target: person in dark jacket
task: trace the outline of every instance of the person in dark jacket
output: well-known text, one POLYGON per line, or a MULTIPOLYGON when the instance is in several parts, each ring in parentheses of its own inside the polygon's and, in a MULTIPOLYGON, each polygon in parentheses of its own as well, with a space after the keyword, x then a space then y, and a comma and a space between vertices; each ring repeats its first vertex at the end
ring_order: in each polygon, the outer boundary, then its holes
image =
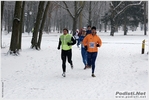
POLYGON ((86 30, 84 29, 82 29, 82 32, 80 37, 79 38, 79 46, 81 43, 81 54, 83 62, 85 67, 84 68, 85 70, 88 66, 87 65, 87 52, 82 42, 86 35, 86 30))
POLYGON ((87 27, 86 35, 90 34, 91 32, 91 26, 89 24, 87 27))
POLYGON ((70 63, 72 70, 73 68, 73 63, 71 59, 72 59, 72 44, 73 46, 76 42, 76 40, 71 36, 73 35, 68 34, 68 30, 69 29, 65 28, 63 30, 63 35, 60 36, 59 41, 58 48, 57 48, 59 51, 61 45, 61 51, 62 49, 61 53, 62 65, 63 74, 62 75, 63 77, 67 76, 65 75, 66 69, 66 58, 68 58, 68 62, 70 63))

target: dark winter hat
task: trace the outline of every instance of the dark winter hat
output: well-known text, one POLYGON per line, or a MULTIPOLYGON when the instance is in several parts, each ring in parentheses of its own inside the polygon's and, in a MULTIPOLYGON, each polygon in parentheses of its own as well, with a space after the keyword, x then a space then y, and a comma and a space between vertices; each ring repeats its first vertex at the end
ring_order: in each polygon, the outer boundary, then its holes
POLYGON ((92 26, 88 25, 87 28, 92 26))
POLYGON ((63 31, 66 30, 68 34, 68 29, 66 28, 64 28, 63 31))
POLYGON ((94 29, 96 30, 96 27, 94 25, 91 29, 91 30, 94 29))

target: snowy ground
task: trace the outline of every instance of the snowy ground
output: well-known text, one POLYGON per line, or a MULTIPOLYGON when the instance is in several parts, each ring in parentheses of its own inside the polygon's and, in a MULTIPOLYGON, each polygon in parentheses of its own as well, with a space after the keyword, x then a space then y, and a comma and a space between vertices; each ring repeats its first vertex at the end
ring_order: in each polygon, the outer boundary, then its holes
MULTIPOLYGON (((60 35, 56 33, 54 34, 44 34, 43 37, 41 46, 42 50, 38 51, 30 49, 31 34, 23 34, 22 49, 19 56, 6 55, 7 51, 8 52, 10 40, 11 35, 3 33, 3 39, 2 43, 5 48, 1 49, 1 79, 4 84, 3 89, 3 99, 39 99, 43 100, 46 99, 51 100, 55 99, 60 100, 66 99, 70 100, 74 99, 75 100, 91 100, 116 99, 116 92, 146 92, 146 97, 142 97, 143 100, 145 100, 148 98, 147 93, 148 87, 147 89, 148 83, 148 57, 146 53, 148 50, 148 45, 146 43, 145 54, 141 54, 141 44, 143 39, 147 40, 148 36, 144 36, 142 31, 135 32, 129 32, 127 36, 122 36, 123 32, 115 33, 114 37, 109 36, 109 33, 98 33, 103 41, 103 46, 99 49, 98 56, 96 62, 96 66, 95 73, 96 77, 94 78, 91 77, 91 69, 83 70, 84 66, 82 60, 80 50, 77 46, 73 46, 73 57, 74 69, 72 70, 67 62, 67 72, 65 78, 61 76, 62 73, 60 53, 61 51, 57 49, 58 39, 60 35)), ((133 97, 132 99, 137 100, 133 97)))

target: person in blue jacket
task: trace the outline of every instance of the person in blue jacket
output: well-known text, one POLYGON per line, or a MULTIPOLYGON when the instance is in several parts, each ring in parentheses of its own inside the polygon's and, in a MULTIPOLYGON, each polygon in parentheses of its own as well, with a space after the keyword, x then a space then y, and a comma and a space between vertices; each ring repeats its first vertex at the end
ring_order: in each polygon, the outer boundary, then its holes
POLYGON ((79 38, 78 41, 80 46, 81 43, 81 54, 83 62, 85 66, 84 69, 88 68, 87 67, 87 52, 82 42, 84 38, 86 35, 86 30, 84 29, 83 28, 82 33, 79 38))

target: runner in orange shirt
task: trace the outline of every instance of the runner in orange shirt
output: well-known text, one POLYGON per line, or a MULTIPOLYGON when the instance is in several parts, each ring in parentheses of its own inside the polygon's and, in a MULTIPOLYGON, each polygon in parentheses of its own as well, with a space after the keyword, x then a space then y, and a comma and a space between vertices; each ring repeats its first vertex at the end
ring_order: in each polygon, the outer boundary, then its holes
POLYGON ((95 63, 98 51, 98 48, 96 47, 101 47, 102 43, 102 42, 99 36, 96 35, 96 28, 94 25, 91 29, 92 33, 87 35, 83 40, 83 44, 87 51, 87 60, 88 66, 92 66, 92 77, 96 77, 94 74, 95 67, 95 63))

